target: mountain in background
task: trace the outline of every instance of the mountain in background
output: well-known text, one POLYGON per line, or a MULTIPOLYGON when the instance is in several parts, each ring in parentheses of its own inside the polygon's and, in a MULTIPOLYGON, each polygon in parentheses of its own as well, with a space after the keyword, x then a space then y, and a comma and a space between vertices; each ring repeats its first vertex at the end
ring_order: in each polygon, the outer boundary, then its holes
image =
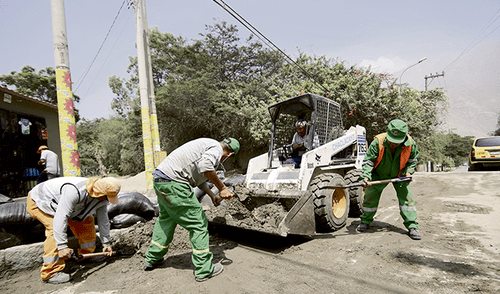
POLYGON ((444 79, 445 83, 445 93, 449 102, 448 113, 444 119, 445 123, 441 128, 445 131, 450 131, 462 136, 471 136, 478 137, 487 136, 494 132, 497 128, 497 122, 500 112, 500 41, 481 43, 457 59, 445 73, 444 79))

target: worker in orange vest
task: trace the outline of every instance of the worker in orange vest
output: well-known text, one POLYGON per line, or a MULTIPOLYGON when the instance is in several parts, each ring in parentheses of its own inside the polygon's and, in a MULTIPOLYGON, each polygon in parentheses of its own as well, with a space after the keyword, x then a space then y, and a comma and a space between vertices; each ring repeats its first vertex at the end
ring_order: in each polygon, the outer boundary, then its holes
MULTIPOLYGON (((408 126, 404 121, 397 119, 389 123, 387 133, 383 133, 376 136, 370 145, 364 159, 360 179, 366 183, 363 205, 363 213, 360 217, 362 221, 356 230, 363 232, 367 230, 376 213, 382 191, 389 184, 383 184, 371 185, 369 181, 376 180, 382 180, 405 176, 410 176, 415 173, 419 153, 417 145, 413 139, 408 134, 408 126)), ((421 238, 417 221, 417 212, 413 195, 410 189, 410 182, 394 182, 393 185, 397 193, 399 204, 400 214, 403 218, 405 227, 407 228, 409 237, 415 240, 420 240, 421 238)))

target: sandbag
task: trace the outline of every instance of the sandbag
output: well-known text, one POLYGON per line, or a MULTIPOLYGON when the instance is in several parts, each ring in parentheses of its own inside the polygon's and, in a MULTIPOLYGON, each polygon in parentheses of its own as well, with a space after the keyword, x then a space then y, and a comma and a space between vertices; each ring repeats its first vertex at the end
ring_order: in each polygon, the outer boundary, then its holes
POLYGON ((118 195, 119 199, 119 203, 115 204, 108 204, 108 218, 111 219, 118 215, 127 213, 132 214, 138 215, 147 220, 149 220, 158 215, 159 210, 147 197, 140 193, 136 192, 132 192, 128 193, 122 193, 118 195))
POLYGON ((10 198, 2 194, 0 194, 0 204, 11 202, 12 202, 14 201, 10 198))
POLYGON ((5 232, 0 232, 0 249, 4 249, 10 247, 20 245, 22 244, 22 242, 19 237, 11 233, 5 232))
POLYGON ((30 216, 26 210, 27 204, 26 202, 7 202, 9 203, 4 203, 0 205, 0 227, 7 225, 26 224, 33 223, 37 223, 38 221, 30 216))
POLYGON ((245 180, 246 176, 247 175, 242 175, 238 176, 230 178, 224 180, 224 184, 227 186, 233 186, 239 184, 243 184, 245 180))
POLYGON ((110 221, 112 228, 117 228, 117 229, 121 228, 125 228, 133 225, 139 222, 146 222, 148 221, 139 215, 126 213, 124 214, 120 214, 116 216, 112 219, 110 221))

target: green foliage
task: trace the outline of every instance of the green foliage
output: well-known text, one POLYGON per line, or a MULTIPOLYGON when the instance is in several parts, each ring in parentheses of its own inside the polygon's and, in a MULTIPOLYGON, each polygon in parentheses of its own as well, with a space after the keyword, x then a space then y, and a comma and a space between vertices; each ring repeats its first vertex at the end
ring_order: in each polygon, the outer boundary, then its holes
MULTIPOLYGON (((390 120, 398 118, 406 121, 410 128, 410 132, 423 151, 430 150, 438 143, 430 139, 439 123, 440 112, 446 110, 446 100, 443 91, 436 90, 424 92, 405 87, 401 94, 394 89, 395 80, 391 75, 371 73, 370 69, 347 65, 342 61, 315 56, 311 57, 302 52, 295 62, 300 67, 285 63, 283 56, 266 48, 251 37, 244 41, 240 40, 236 26, 221 22, 206 27, 206 31, 200 40, 187 41, 181 37, 176 37, 169 33, 163 33, 156 29, 149 30, 153 76, 162 149, 169 151, 187 141, 200 137, 210 137, 218 139, 228 136, 237 138, 243 142, 243 153, 246 146, 253 146, 247 149, 251 156, 267 150, 269 138, 270 121, 267 107, 276 102, 299 95, 301 91, 314 93, 328 97, 340 103, 342 108, 343 121, 345 128, 359 124, 367 129, 368 139, 385 130, 390 120)), ((114 77, 110 78, 110 86, 116 95, 113 108, 117 114, 130 120, 131 109, 137 107, 138 95, 137 58, 131 58, 129 69, 131 77, 127 80, 114 77)), ((140 119, 128 123, 140 124, 140 119)))
POLYGON ((490 134, 493 136, 500 136, 500 115, 497 120, 497 129, 490 134))
POLYGON ((474 140, 474 136, 468 136, 462 137, 454 133, 448 134, 449 140, 449 144, 445 145, 444 152, 446 156, 453 159, 455 166, 459 166, 468 160, 469 154, 474 140))
MULTIPOLYGON (((16 92, 27 96, 33 98, 56 105, 57 105, 57 95, 56 72, 52 67, 48 67, 37 72, 32 66, 27 65, 22 68, 20 72, 13 71, 8 75, 0 75, 0 85, 3 87, 14 86, 16 92)), ((79 113, 75 106, 75 118, 77 122, 79 119, 79 113)), ((75 102, 79 102, 80 98, 76 95, 72 95, 75 102)))
POLYGON ((120 78, 113 75, 114 76, 109 77, 108 84, 111 90, 116 96, 112 101, 111 108, 118 116, 126 118, 128 113, 131 111, 134 105, 133 102, 134 96, 134 85, 129 81, 120 78))
MULTIPOLYGON (((163 148, 169 151, 187 141, 200 137, 209 137, 220 139, 228 136, 235 137, 258 150, 266 148, 268 141, 269 118, 267 112, 267 105, 278 101, 267 88, 269 76, 276 74, 283 63, 282 57, 272 51, 263 48, 262 44, 255 42, 250 37, 242 46, 235 26, 223 22, 207 27, 207 33, 202 35, 203 39, 188 44, 182 37, 175 37, 169 33, 162 33, 155 29, 150 30, 150 41, 153 77, 155 87, 156 105, 163 148)), ((138 97, 137 86, 137 59, 132 59, 128 70, 133 76, 127 81, 112 77, 109 83, 117 97, 114 101, 113 108, 119 115, 125 113, 123 105, 138 97)))
POLYGON ((144 160, 142 154, 142 129, 137 130, 137 124, 136 120, 140 120, 135 113, 132 113, 128 119, 120 117, 113 117, 109 119, 96 119, 91 121, 84 119, 77 124, 77 133, 81 170, 83 176, 87 176, 98 175, 103 176, 109 173, 126 174, 136 174, 142 171, 144 167, 144 160))
POLYGON ((97 158, 97 154, 99 154, 100 147, 100 143, 98 141, 98 127, 102 119, 97 119, 90 121, 84 118, 78 122, 76 128, 78 144, 78 148, 81 171, 82 176, 92 176, 100 174, 99 171, 99 166, 97 158))
MULTIPOLYGON (((419 91, 405 87, 400 94, 395 88, 395 80, 391 75, 372 73, 371 69, 348 65, 343 61, 322 56, 309 56, 301 52, 294 65, 285 62, 284 57, 262 45, 251 36, 245 40, 240 40, 236 26, 222 22, 207 26, 200 39, 188 41, 182 37, 160 32, 157 28, 151 29, 149 34, 156 104, 162 149, 168 152, 187 141, 201 137, 220 139, 230 136, 242 141, 242 152, 251 157, 268 149, 270 121, 267 107, 276 102, 308 92, 325 96, 341 104, 343 122, 345 129, 357 124, 366 127, 368 139, 386 130, 387 124, 393 119, 399 118, 407 122, 412 136, 417 142, 425 160, 448 162, 451 155, 443 151, 451 139, 438 136, 435 132, 442 111, 446 110, 446 100, 442 90, 419 91)), ((144 169, 141 109, 139 96, 137 58, 130 57, 129 78, 109 77, 109 85, 115 96, 111 106, 115 114, 111 119, 84 120, 76 125, 82 171, 97 174, 113 172, 124 174, 138 173, 144 169)), ((16 86, 21 93, 50 102, 56 102, 54 69, 47 68, 36 73, 32 67, 25 66, 20 73, 0 76, 0 82, 16 86)))
POLYGON ((323 57, 310 57, 302 53, 297 62, 309 75, 305 75, 298 71, 291 65, 285 65, 281 73, 275 76, 273 83, 277 88, 273 89, 282 97, 294 97, 301 91, 317 93, 330 98, 341 104, 343 123, 345 128, 356 125, 360 125, 366 127, 368 139, 382 132, 385 132, 389 122, 394 119, 401 119, 408 123, 410 135, 425 149, 430 143, 429 138, 435 131, 435 127, 440 124, 439 118, 441 113, 447 108, 446 100, 443 92, 436 89, 424 92, 408 88, 404 89, 401 94, 394 87, 395 81, 389 74, 373 74, 369 68, 346 67, 344 62, 323 57), (312 76, 317 83, 312 83, 308 76, 312 76))
POLYGON ((55 71, 52 67, 48 67, 37 72, 33 67, 27 65, 22 68, 20 72, 13 71, 8 75, 0 75, 0 81, 3 87, 11 85, 16 87, 16 91, 24 95, 57 105, 56 77, 55 71))
POLYGON ((420 149, 420 155, 419 162, 426 162, 430 161, 436 164, 442 165, 444 167, 457 167, 467 161, 474 138, 475 137, 469 136, 462 137, 454 133, 450 133, 436 132, 428 138, 424 147, 420 149))

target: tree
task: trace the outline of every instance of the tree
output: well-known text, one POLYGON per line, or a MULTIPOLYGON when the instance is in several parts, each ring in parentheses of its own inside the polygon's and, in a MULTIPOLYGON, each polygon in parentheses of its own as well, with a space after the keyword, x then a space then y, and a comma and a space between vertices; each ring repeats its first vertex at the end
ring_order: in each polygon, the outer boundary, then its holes
POLYGON ((133 102, 135 97, 134 92, 135 90, 134 85, 131 81, 127 81, 113 75, 108 79, 108 84, 111 90, 116 96, 111 103, 111 108, 118 116, 126 118, 129 112, 131 112, 133 108, 133 102))
POLYGON ((136 111, 130 114, 130 118, 116 117, 112 117, 109 119, 95 119, 91 121, 83 119, 77 124, 77 134, 80 157, 80 163, 83 176, 96 175, 104 176, 109 173, 128 174, 136 174, 142 171, 144 166, 144 159, 142 155, 142 131, 140 123, 140 117, 136 113, 141 111, 137 108, 136 111))
MULTIPOLYGON (((418 91, 407 87, 400 95, 394 88, 395 80, 390 74, 377 74, 366 68, 347 66, 345 62, 320 56, 309 56, 303 53, 291 64, 287 64, 282 56, 250 38, 244 43, 239 39, 236 26, 222 22, 206 27, 207 33, 201 34, 202 39, 188 42, 181 37, 176 37, 169 33, 162 33, 156 29, 150 30, 150 42, 157 111, 163 148, 169 151, 189 140, 201 137, 210 137, 219 139, 229 135, 252 147, 248 155, 252 156, 267 151, 269 139, 270 120, 267 108, 271 104, 298 95, 303 91, 322 95, 341 103, 344 128, 358 124, 366 127, 368 139, 385 130, 390 120, 397 118, 405 120, 410 127, 410 132, 423 151, 432 149, 433 142, 429 139, 435 132, 435 127, 439 125, 440 112, 446 108, 446 100, 442 90, 418 91)), ((128 71, 132 74, 128 80, 112 77, 109 83, 117 97, 114 102, 114 110, 121 115, 134 113, 127 107, 137 105, 138 97, 137 59, 132 57, 128 71)), ((140 126, 140 119, 135 122, 140 126)))
MULTIPOLYGON (((2 87, 14 86, 16 92, 42 101, 57 105, 57 95, 56 72, 52 67, 48 67, 37 72, 32 66, 27 65, 22 68, 20 72, 13 71, 8 75, 0 75, 0 82, 2 87)), ((79 113, 75 106, 75 120, 79 121, 79 113)), ((76 95, 72 95, 75 102, 79 102, 80 98, 76 95)))
POLYGON ((497 129, 490 134, 493 136, 500 136, 500 115, 497 120, 497 129))
POLYGON ((106 171, 103 168, 100 144, 98 140, 98 125, 104 119, 97 119, 90 121, 84 118, 77 123, 76 128, 78 143, 80 167, 82 176, 106 175, 106 171))
MULTIPOLYGON (((249 38, 244 45, 240 45, 240 40, 235 26, 223 22, 212 26, 207 26, 208 33, 202 34, 203 40, 196 40, 189 44, 181 37, 175 37, 169 33, 162 33, 155 29, 150 30, 150 42, 157 111, 162 142, 166 150, 171 150, 185 142, 200 137, 210 137, 218 139, 228 136, 232 136, 244 141, 258 149, 266 148, 268 137, 262 134, 267 134, 269 118, 267 112, 268 102, 275 102, 276 98, 265 88, 269 85, 264 81, 272 74, 276 74, 283 62, 282 57, 249 38)), ((113 91, 117 96, 114 109, 121 112, 123 101, 130 102, 137 98, 137 60, 132 57, 129 71, 132 75, 128 81, 113 77, 110 83, 113 91), (135 88, 128 87, 133 84, 135 88)))
POLYGON ((468 136, 462 137, 457 134, 452 133, 447 134, 449 140, 444 149, 444 154, 448 157, 452 158, 455 166, 459 166, 468 160, 468 157, 474 140, 474 136, 468 136))
POLYGON ((437 165, 440 165, 444 167, 457 167, 467 161, 474 138, 475 137, 469 136, 462 137, 454 133, 436 132, 428 138, 423 148, 421 148, 419 162, 432 162, 437 165))
POLYGON ((273 83, 279 96, 284 97, 293 97, 302 91, 316 93, 332 99, 341 104, 343 124, 345 128, 356 125, 360 125, 366 128, 368 138, 372 138, 379 133, 385 132, 389 122, 394 119, 402 119, 408 123, 410 132, 415 139, 421 141, 425 146, 426 140, 440 123, 439 116, 446 108, 446 100, 444 94, 441 90, 417 91, 406 87, 401 95, 394 88, 395 81, 390 74, 378 74, 371 72, 369 68, 346 67, 344 62, 324 57, 310 57, 302 53, 296 62, 302 70, 297 70, 296 66, 287 64, 279 74, 275 76, 273 83))

